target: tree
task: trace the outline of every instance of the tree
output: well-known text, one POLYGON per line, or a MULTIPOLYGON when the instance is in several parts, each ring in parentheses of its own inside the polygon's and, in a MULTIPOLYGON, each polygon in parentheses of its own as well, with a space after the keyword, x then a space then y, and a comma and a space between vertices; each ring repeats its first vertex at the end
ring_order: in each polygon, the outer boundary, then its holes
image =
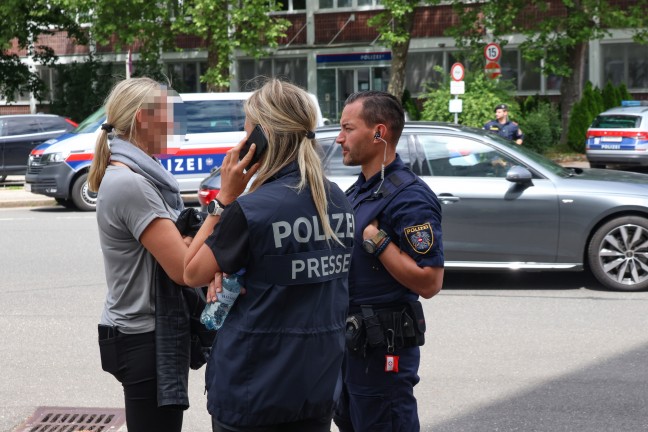
POLYGON ((80 43, 86 43, 86 35, 74 19, 74 15, 67 10, 62 0, 1 0, 0 5, 0 70, 0 96, 10 102, 15 101, 17 96, 32 92, 38 101, 42 99, 45 86, 35 70, 20 60, 16 50, 25 50, 35 63, 50 65, 54 63, 57 58, 53 49, 41 41, 38 36, 52 34, 57 30, 67 31, 68 37, 75 39, 80 43))
MULTIPOLYGON (((458 116, 459 124, 481 128, 485 123, 494 118, 493 110, 495 102, 509 104, 509 112, 512 118, 516 118, 517 112, 517 105, 511 96, 512 90, 510 83, 502 82, 488 79, 483 73, 467 71, 465 77, 466 94, 460 96, 463 105, 462 112, 458 116)), ((454 114, 449 112, 448 107, 450 98, 450 80, 446 73, 443 84, 428 90, 424 96, 423 111, 421 116, 423 120, 443 121, 454 122, 454 114)))
POLYGON ((68 2, 69 7, 77 13, 81 22, 90 24, 90 38, 99 45, 112 45, 112 52, 126 51, 130 50, 139 54, 139 61, 146 75, 158 79, 165 75, 160 60, 162 52, 175 50, 175 35, 172 31, 172 24, 175 4, 174 0, 149 1, 145 0, 59 0, 68 2))
POLYGON ((490 39, 506 44, 503 36, 521 32, 527 38, 519 47, 524 58, 529 61, 544 59, 543 66, 544 72, 562 77, 561 86, 561 120, 562 130, 561 143, 566 143, 569 118, 573 104, 581 98, 587 51, 589 41, 603 38, 609 34, 609 29, 616 28, 631 29, 637 42, 648 42, 648 1, 623 2, 612 0, 495 0, 478 3, 468 3, 463 0, 451 0, 459 18, 459 24, 449 28, 446 33, 455 38, 460 46, 472 47, 474 53, 479 53, 490 39))
POLYGON ((273 16, 270 12, 278 10, 280 3, 263 0, 191 0, 182 2, 182 7, 177 10, 178 15, 173 26, 174 30, 197 36, 204 40, 208 56, 207 60, 208 70, 200 79, 206 83, 209 91, 228 91, 230 83, 230 66, 233 61, 235 50, 239 49, 246 53, 258 58, 269 48, 275 48, 280 38, 285 36, 285 32, 290 23, 285 19, 273 16))
MULTIPOLYGON (((391 48, 392 54, 390 78, 387 91, 399 99, 402 99, 405 88, 405 74, 407 62, 407 58, 413 27, 416 6, 420 5, 420 1, 414 0, 383 0, 381 3, 385 10, 372 18, 368 21, 369 25, 376 27, 380 35, 380 40, 387 46, 391 48)), ((427 1, 431 4, 438 4, 439 0, 427 1)))

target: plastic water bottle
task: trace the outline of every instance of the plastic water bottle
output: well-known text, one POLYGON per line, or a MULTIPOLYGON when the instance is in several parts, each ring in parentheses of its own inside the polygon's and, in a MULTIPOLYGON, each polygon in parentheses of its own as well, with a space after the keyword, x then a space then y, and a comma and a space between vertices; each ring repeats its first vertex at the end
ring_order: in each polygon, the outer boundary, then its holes
POLYGON ((222 278, 222 292, 217 294, 217 301, 212 303, 208 303, 201 315, 200 321, 208 330, 216 330, 220 329, 231 308, 241 291, 240 278, 240 274, 232 274, 222 278))

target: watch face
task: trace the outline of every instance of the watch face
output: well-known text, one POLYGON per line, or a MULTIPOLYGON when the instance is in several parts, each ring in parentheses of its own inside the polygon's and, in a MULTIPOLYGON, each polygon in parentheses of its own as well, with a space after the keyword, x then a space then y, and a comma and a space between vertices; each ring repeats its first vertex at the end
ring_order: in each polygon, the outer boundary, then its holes
POLYGON ((365 251, 369 253, 374 253, 376 249, 376 245, 372 240, 368 239, 363 241, 362 246, 365 251))
POLYGON ((222 206, 221 208, 220 206, 216 200, 212 200, 208 205, 207 210, 208 213, 216 216, 221 214, 223 210, 222 206))

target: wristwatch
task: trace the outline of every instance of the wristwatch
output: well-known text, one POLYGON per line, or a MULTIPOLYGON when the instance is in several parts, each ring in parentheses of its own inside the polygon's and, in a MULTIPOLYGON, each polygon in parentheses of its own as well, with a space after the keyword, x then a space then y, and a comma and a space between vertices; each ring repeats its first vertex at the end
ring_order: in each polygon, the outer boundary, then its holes
POLYGON ((387 237, 387 233, 381 229, 374 237, 369 239, 365 239, 362 244, 363 249, 367 252, 373 254, 377 249, 382 241, 387 237))
POLYGON ((208 205, 207 210, 208 214, 212 215, 217 216, 221 215, 224 210, 224 206, 217 199, 213 199, 208 205))

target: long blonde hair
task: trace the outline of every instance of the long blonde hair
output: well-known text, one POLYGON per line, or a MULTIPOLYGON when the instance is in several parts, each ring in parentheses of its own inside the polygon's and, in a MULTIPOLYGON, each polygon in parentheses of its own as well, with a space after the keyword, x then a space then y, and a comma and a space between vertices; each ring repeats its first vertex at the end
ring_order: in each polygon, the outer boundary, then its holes
POLYGON ((111 133, 131 143, 137 142, 136 131, 136 114, 152 94, 161 89, 161 84, 149 78, 142 77, 122 80, 114 86, 105 102, 106 116, 106 123, 112 126, 113 132, 101 130, 96 142, 95 151, 88 178, 90 191, 98 191, 107 167, 110 162, 111 153, 108 143, 108 134, 111 133))
POLYGON ((301 177, 296 189, 300 190, 309 185, 318 215, 327 238, 332 238, 341 243, 331 227, 328 216, 328 208, 327 193, 321 161, 318 151, 317 141, 311 135, 317 125, 317 108, 313 100, 306 91, 295 85, 275 79, 270 79, 247 100, 244 106, 247 121, 253 125, 260 124, 268 139, 268 145, 256 178, 249 189, 252 192, 290 163, 296 160, 299 166, 301 177))

